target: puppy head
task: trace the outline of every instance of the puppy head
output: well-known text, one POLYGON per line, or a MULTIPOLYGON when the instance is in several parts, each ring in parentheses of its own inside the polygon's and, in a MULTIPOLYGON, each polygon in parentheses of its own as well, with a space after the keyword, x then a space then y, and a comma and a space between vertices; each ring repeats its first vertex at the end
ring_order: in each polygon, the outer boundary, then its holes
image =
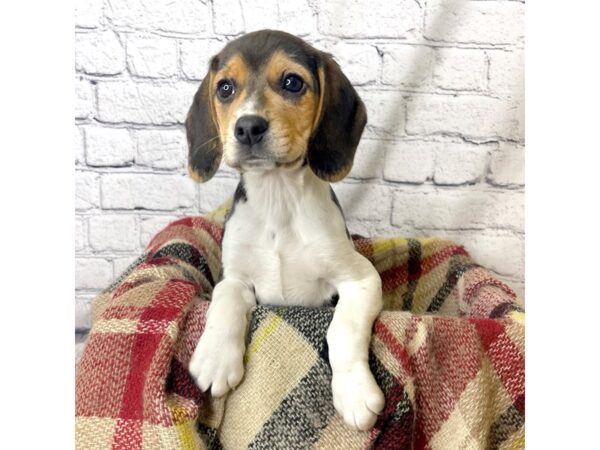
POLYGON ((279 31, 263 30, 248 34, 227 44, 223 50, 212 58, 208 72, 195 96, 186 120, 186 127, 189 150, 188 163, 189 172, 196 181, 203 182, 213 177, 223 157, 227 165, 242 171, 297 167, 307 161, 314 173, 325 181, 337 181, 345 177, 351 169, 355 151, 366 123, 365 107, 350 83, 331 56, 315 49, 297 37, 279 31))

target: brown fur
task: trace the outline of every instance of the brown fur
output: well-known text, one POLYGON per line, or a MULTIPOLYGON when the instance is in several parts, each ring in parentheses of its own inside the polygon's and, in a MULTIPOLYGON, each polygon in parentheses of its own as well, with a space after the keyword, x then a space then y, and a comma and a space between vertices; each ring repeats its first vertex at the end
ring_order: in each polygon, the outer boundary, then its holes
POLYGON ((188 146, 188 172, 193 179, 198 182, 204 182, 211 178, 217 170, 221 160, 222 150, 222 145, 218 135, 218 127, 214 113, 213 100, 210 94, 212 74, 208 73, 203 81, 195 96, 185 121, 188 146))
POLYGON ((266 117, 270 122, 275 142, 275 149, 284 161, 291 162, 297 160, 305 155, 308 140, 313 131, 313 127, 317 111, 318 98, 310 74, 304 67, 290 59, 284 52, 280 51, 273 55, 266 65, 265 74, 269 88, 264 90, 264 108, 266 117), (292 101, 281 95, 280 81, 283 74, 294 73, 300 75, 308 85, 305 93, 301 96, 292 101))
MULTIPOLYGON (((230 102, 223 103, 218 100, 214 101, 216 120, 218 127, 221 141, 226 148, 228 143, 229 133, 234 124, 233 121, 236 112, 246 99, 248 92, 248 87, 251 75, 251 70, 240 55, 234 55, 223 68, 218 71, 212 78, 212 91, 216 92, 219 80, 227 78, 235 81, 235 94, 230 102)), ((228 161, 228 155, 225 153, 225 160, 228 161)))
POLYGON ((223 155, 228 165, 240 168, 249 150, 240 146, 233 135, 235 124, 246 102, 252 102, 252 114, 259 114, 270 123, 261 148, 262 154, 278 166, 293 166, 306 160, 315 174, 327 181, 336 181, 343 178, 351 170, 354 153, 366 122, 366 113, 363 103, 337 64, 330 56, 311 47, 300 39, 282 32, 264 30, 249 34, 230 43, 212 59, 210 69, 194 99, 186 124, 190 154, 189 159, 190 173, 196 181, 205 181, 213 175, 223 155), (300 76, 306 85, 301 95, 294 95, 282 89, 281 82, 284 76, 292 73, 300 76), (223 102, 216 95, 218 82, 226 78, 234 82, 235 90, 231 100, 223 102))

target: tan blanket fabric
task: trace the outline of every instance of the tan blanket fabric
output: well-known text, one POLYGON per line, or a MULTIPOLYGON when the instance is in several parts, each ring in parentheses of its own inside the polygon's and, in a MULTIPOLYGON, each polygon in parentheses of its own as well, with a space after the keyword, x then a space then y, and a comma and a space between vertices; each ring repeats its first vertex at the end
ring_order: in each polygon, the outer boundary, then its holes
POLYGON ((223 208, 210 216, 179 219, 156 235, 140 258, 115 283, 98 296, 94 304, 93 325, 76 374, 76 440, 78 449, 342 449, 524 449, 524 331, 522 307, 512 290, 470 259, 463 247, 441 239, 367 238, 352 236, 357 250, 371 260, 381 275, 386 309, 375 323, 369 364, 386 397, 386 407, 371 432, 349 431, 333 409, 330 386, 331 378, 325 336, 334 308, 271 307, 262 305, 254 309, 248 337, 244 379, 238 388, 224 399, 216 400, 198 390, 185 368, 202 330, 212 288, 219 277, 223 208))

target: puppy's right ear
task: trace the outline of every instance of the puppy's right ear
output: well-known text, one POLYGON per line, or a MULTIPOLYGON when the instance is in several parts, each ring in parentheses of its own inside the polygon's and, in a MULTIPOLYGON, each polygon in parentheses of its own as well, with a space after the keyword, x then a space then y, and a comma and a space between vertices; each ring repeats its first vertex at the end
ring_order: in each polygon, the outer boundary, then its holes
POLYGON ((196 93, 185 122, 188 147, 188 172, 193 179, 198 182, 208 181, 215 173, 220 165, 223 149, 215 118, 213 102, 213 96, 211 90, 212 71, 210 69, 196 93))

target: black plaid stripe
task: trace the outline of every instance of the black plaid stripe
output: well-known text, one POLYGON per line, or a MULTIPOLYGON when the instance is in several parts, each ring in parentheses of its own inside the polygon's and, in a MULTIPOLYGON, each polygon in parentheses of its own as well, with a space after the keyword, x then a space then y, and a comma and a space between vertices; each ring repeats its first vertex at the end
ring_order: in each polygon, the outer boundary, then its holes
POLYGON ((247 448, 251 449, 306 449, 319 439, 320 432, 327 426, 335 413, 331 390, 331 371, 327 357, 326 333, 333 314, 333 308, 324 308, 258 306, 254 312, 250 327, 250 334, 255 334, 271 314, 276 314, 288 325, 294 328, 315 350, 319 356, 316 362, 275 410, 247 448))
POLYGON ((213 275, 206 261, 205 257, 201 254, 199 250, 190 244, 177 242, 175 243, 167 244, 159 249, 151 258, 158 258, 168 256, 175 258, 184 262, 199 270, 205 277, 211 286, 215 284, 213 275))
POLYGON ((407 290, 403 296, 403 301, 402 310, 411 311, 415 291, 418 285, 418 281, 421 275, 422 244, 416 239, 408 239, 408 246, 409 254, 407 272, 408 270, 408 279, 407 290))
POLYGON ((301 334, 304 339, 313 346, 319 354, 322 350, 324 341, 326 337, 326 333, 333 316, 334 308, 315 308, 296 306, 283 307, 275 306, 260 306, 255 309, 260 315, 260 310, 264 309, 276 314, 301 334))
POLYGON ((377 430, 377 436, 374 441, 372 447, 374 449, 383 449, 408 450, 412 448, 413 438, 413 425, 415 417, 414 407, 404 386, 398 384, 391 386, 390 391, 386 392, 386 405, 375 427, 377 430))
POLYGON ((259 306, 261 305, 255 307, 252 311, 248 332, 246 338, 246 346, 252 341, 254 334, 259 330, 263 323, 273 312, 274 307, 266 306, 259 306))
POLYGON ((502 443, 524 426, 524 417, 519 412, 516 406, 513 404, 507 408, 507 410, 501 415, 498 418, 491 426, 487 448, 490 450, 495 450, 499 448, 502 443))
POLYGON ((205 425, 198 421, 197 430, 202 440, 206 446, 208 450, 224 450, 218 436, 218 430, 211 427, 205 425))
POLYGON ((327 426, 335 414, 331 389, 331 372, 329 366, 323 359, 319 358, 317 362, 306 375, 280 404, 247 448, 256 450, 279 449, 283 450, 306 449, 319 439, 320 434, 327 426))
POLYGON ((146 254, 142 254, 125 269, 111 285, 107 288, 103 290, 104 293, 111 292, 116 289, 117 286, 124 280, 141 264, 146 260, 147 256, 146 254))
POLYGON ((439 310, 452 291, 461 276, 470 268, 479 267, 478 265, 471 263, 463 256, 453 256, 449 263, 449 267, 444 282, 433 298, 427 310, 430 313, 439 311, 439 310))
POLYGON ((520 312, 524 312, 524 309, 515 303, 511 302, 506 302, 498 305, 494 308, 490 314, 489 318, 502 318, 511 312, 516 311, 520 312))
MULTIPOLYGON (((251 334, 255 333, 271 313, 275 313, 296 330, 312 345, 320 357, 306 375, 280 404, 250 444, 249 449, 306 449, 316 442, 335 414, 331 389, 331 370, 328 359, 328 349, 326 339, 326 333, 334 312, 333 308, 317 308, 260 306, 255 309, 251 326, 251 334)), ((391 374, 371 351, 369 358, 370 368, 379 386, 386 392, 393 388, 397 382, 391 374)), ((390 418, 388 426, 397 426, 390 423, 402 420, 407 413, 412 413, 411 406, 405 411, 405 402, 390 418)))
POLYGON ((369 354, 369 365, 372 373, 377 382, 378 386, 386 393, 397 381, 392 373, 388 371, 381 361, 376 357, 372 351, 369 354))

